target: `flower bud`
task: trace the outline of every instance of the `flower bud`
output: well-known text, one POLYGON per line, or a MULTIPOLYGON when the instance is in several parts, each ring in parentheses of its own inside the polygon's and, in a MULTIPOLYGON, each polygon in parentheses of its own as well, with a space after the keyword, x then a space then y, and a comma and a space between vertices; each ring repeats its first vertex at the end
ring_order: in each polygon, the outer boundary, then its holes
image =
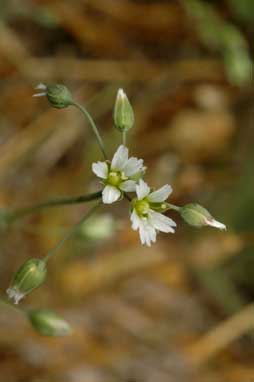
POLYGON ((37 89, 41 91, 43 91, 36 94, 34 94, 34 97, 46 96, 49 102, 52 107, 60 109, 65 108, 69 106, 73 103, 73 99, 71 94, 67 88, 67 87, 61 84, 56 84, 47 86, 43 84, 39 84, 36 88, 37 89))
POLYGON ((28 312, 28 318, 33 328, 40 334, 46 336, 64 336, 70 334, 71 329, 68 323, 61 317, 53 312, 49 310, 39 309, 41 310, 32 310, 28 312))
POLYGON ((47 88, 47 97, 49 102, 51 106, 59 109, 67 107, 71 105, 73 100, 71 94, 65 85, 57 84, 55 85, 49 85, 47 88))
POLYGON ((133 127, 134 123, 134 113, 131 105, 126 95, 122 89, 119 89, 117 95, 115 104, 114 109, 114 121, 116 128, 120 130, 122 132, 126 132, 131 128, 133 127))
POLYGON ((10 299, 13 298, 15 304, 18 304, 20 300, 33 290, 41 285, 44 281, 46 277, 47 272, 46 268, 46 264, 43 260, 37 259, 30 259, 25 262, 19 269, 15 275, 12 282, 10 287, 7 289, 7 293, 10 299))
POLYGON ((179 212, 184 221, 190 225, 196 227, 210 226, 223 230, 227 229, 225 225, 215 220, 207 210, 203 207, 198 204, 194 203, 191 203, 179 208, 179 212))

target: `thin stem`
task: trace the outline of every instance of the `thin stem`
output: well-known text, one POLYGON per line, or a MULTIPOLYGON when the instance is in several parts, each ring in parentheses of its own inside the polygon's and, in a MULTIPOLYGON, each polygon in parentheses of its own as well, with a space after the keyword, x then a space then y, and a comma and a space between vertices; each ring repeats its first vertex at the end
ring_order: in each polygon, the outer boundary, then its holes
POLYGON ((64 205, 76 204, 81 203, 92 201, 100 198, 101 196, 101 191, 97 192, 91 194, 67 197, 52 199, 44 201, 34 205, 22 208, 19 208, 15 210, 8 212, 7 210, 7 215, 6 217, 8 222, 11 222, 19 218, 26 216, 45 208, 50 208, 59 206, 64 205))
POLYGON ((52 248, 44 258, 45 262, 47 262, 52 255, 73 235, 83 222, 84 223, 90 217, 101 204, 101 200, 99 203, 94 206, 84 215, 80 221, 73 226, 71 228, 61 240, 52 248))
POLYGON ((25 311, 26 310, 20 307, 15 306, 9 301, 8 300, 8 299, 1 297, 0 298, 0 303, 6 305, 14 310, 19 312, 20 313, 24 313, 25 311))
POLYGON ((127 136, 126 131, 123 131, 122 134, 122 143, 125 147, 126 145, 126 140, 127 136))
POLYGON ((80 104, 73 101, 72 105, 78 108, 85 116, 88 120, 92 128, 97 140, 103 155, 105 160, 107 160, 107 155, 105 151, 104 144, 101 137, 99 132, 93 119, 89 113, 86 109, 86 108, 81 105, 80 104))
POLYGON ((180 207, 173 204, 167 203, 168 208, 173 210, 178 211, 180 210, 180 207))

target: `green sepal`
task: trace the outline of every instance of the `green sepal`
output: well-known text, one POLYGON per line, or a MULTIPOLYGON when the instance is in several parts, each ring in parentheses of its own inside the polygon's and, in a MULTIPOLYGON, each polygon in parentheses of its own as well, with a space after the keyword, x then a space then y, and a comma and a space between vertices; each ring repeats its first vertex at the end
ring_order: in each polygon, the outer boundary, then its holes
POLYGON ((47 98, 49 102, 52 107, 60 109, 65 108, 69 106, 73 103, 73 99, 71 94, 67 87, 61 84, 53 84, 55 85, 51 85, 47 86, 47 98))
POLYGON ((207 225, 207 220, 211 220, 212 218, 211 214, 203 207, 200 205, 195 203, 191 203, 179 208, 179 212, 184 221, 188 224, 192 226, 197 227, 199 228, 204 226, 207 225))

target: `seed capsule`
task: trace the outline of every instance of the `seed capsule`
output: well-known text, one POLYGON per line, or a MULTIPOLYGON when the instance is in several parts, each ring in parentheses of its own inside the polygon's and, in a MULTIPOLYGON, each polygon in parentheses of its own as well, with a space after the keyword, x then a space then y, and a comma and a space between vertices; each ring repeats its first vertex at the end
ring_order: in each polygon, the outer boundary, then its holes
POLYGON ((30 259, 25 262, 19 269, 16 273, 14 277, 10 287, 7 289, 7 293, 10 299, 14 298, 14 303, 18 304, 21 299, 23 298, 33 290, 41 285, 44 281, 46 277, 47 272, 46 265, 44 261, 39 259, 30 259))

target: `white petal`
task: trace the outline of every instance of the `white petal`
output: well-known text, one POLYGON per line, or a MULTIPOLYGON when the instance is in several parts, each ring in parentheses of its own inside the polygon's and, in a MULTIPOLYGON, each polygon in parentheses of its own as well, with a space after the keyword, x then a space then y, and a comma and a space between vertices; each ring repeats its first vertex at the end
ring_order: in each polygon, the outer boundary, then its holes
POLYGON ((147 244, 145 245, 150 246, 151 244, 149 239, 149 235, 147 238, 147 234, 145 230, 144 226, 142 226, 139 228, 139 232, 141 244, 144 244, 142 245, 147 244))
POLYGON ((47 93, 45 92, 40 92, 42 93, 38 93, 31 95, 34 97, 39 97, 46 96, 47 93))
POLYGON ((138 199, 138 200, 142 200, 144 198, 148 195, 150 191, 150 188, 142 179, 138 182, 140 183, 136 185, 136 191, 138 199))
POLYGON ((151 242, 155 242, 156 240, 156 232, 154 228, 150 225, 149 224, 146 220, 142 219, 142 225, 141 223, 139 227, 139 231, 140 239, 142 244, 146 244, 147 246, 151 246, 151 242))
POLYGON ((102 195, 102 199, 103 203, 108 204, 110 204, 116 201, 120 198, 121 194, 120 190, 119 190, 115 187, 108 185, 103 189, 102 195))
POLYGON ((219 222, 214 219, 206 219, 206 224, 213 227, 217 228, 221 230, 226 230, 226 225, 223 225, 225 224, 219 222))
POLYGON ((142 159, 138 159, 134 157, 130 157, 132 158, 129 158, 126 164, 123 169, 125 175, 129 177, 132 176, 141 171, 143 171, 144 167, 143 166, 143 161, 142 159))
POLYGON ((169 185, 167 184, 165 185, 159 189, 153 192, 148 196, 148 200, 151 202, 157 203, 158 202, 162 202, 166 200, 172 192, 172 187, 169 185))
POLYGON ((120 88, 117 93, 117 98, 122 98, 123 100, 126 96, 126 95, 122 88, 120 88))
POLYGON ((151 243, 156 241, 156 230, 150 225, 148 221, 144 219, 139 217, 135 209, 134 209, 131 215, 132 227, 133 231, 139 229, 139 234, 141 243, 146 245, 150 247, 151 243))
POLYGON ((132 224, 132 228, 133 230, 137 230, 139 227, 141 223, 142 225, 142 221, 141 219, 136 212, 136 211, 134 208, 130 217, 132 224))
POLYGON ((150 224, 154 226, 154 228, 160 231, 167 233, 172 232, 170 233, 174 233, 176 231, 171 227, 175 227, 177 225, 176 224, 173 220, 168 217, 163 215, 163 214, 150 210, 148 215, 150 224))
POLYGON ((39 83, 35 88, 35 89, 44 90, 44 91, 47 90, 47 86, 45 84, 41 83, 39 83))
POLYGON ((119 188, 123 191, 126 192, 134 192, 136 188, 136 182, 132 180, 128 180, 120 184, 119 188))
POLYGON ((156 240, 156 236, 157 234, 155 228, 148 224, 145 227, 147 234, 147 236, 148 234, 151 241, 152 242, 154 243, 156 240))
POLYGON ((92 165, 92 170, 99 178, 106 179, 108 174, 108 167, 106 163, 107 162, 102 162, 98 161, 100 162, 94 163, 92 165))
POLYGON ((118 170, 122 170, 124 167, 128 159, 128 148, 122 145, 120 145, 113 157, 111 164, 111 167, 114 171, 114 169, 118 170))

